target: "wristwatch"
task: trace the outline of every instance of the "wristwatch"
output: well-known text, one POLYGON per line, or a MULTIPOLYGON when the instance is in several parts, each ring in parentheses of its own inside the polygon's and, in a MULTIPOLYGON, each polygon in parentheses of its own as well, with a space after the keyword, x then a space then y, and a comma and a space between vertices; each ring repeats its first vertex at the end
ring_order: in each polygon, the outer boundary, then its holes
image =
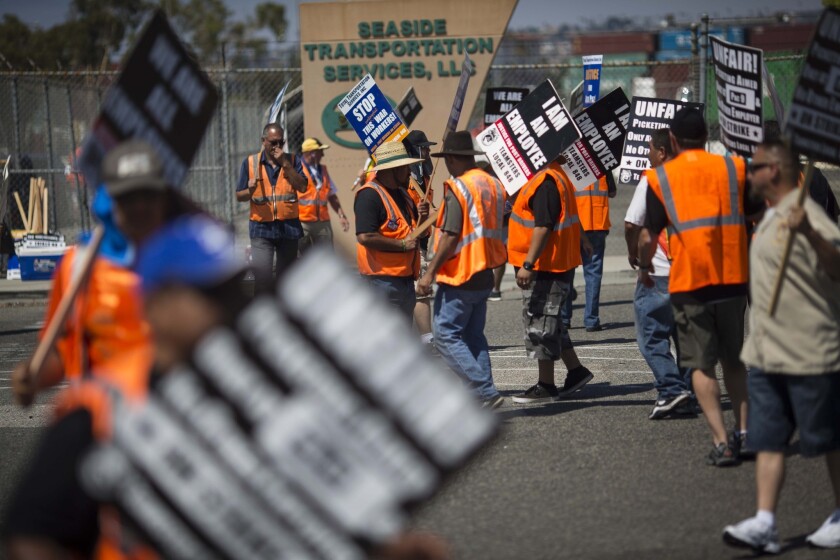
POLYGON ((527 271, 532 271, 534 268, 534 264, 528 261, 524 261, 522 265, 522 268, 527 271))

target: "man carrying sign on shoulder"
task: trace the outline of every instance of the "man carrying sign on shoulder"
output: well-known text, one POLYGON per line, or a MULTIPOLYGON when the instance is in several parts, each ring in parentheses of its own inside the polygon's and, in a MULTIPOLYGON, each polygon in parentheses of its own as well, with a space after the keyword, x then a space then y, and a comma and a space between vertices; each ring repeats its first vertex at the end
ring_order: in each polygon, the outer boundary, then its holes
POLYGON ((250 203, 249 237, 250 235, 255 281, 255 293, 271 291, 273 285, 272 276, 275 254, 277 259, 276 269, 279 273, 295 260, 298 254, 298 240, 304 235, 299 217, 298 193, 305 193, 309 184, 303 173, 300 158, 293 161, 292 156, 284 151, 284 130, 277 123, 264 126, 262 137, 262 150, 257 154, 251 155, 244 159, 240 171, 240 176, 236 191, 237 201, 250 203))
POLYGON ((557 160, 535 175, 518 193, 509 222, 508 260, 516 268, 516 283, 522 290, 526 349, 528 356, 538 360, 538 383, 521 394, 512 398, 514 402, 523 404, 555 401, 580 389, 593 378, 593 374, 580 363, 566 329, 560 319, 560 311, 569 294, 569 287, 575 267, 581 264, 581 247, 591 252, 591 247, 582 234, 574 196, 574 188, 560 166, 564 156, 559 156, 557 160), (569 369, 562 390, 557 389, 554 379, 554 363, 560 358, 569 369))
POLYGON ((416 205, 407 193, 410 175, 409 165, 421 162, 421 159, 409 157, 402 142, 396 141, 383 143, 373 154, 377 164, 373 169, 377 174, 357 191, 354 205, 357 246, 357 262, 360 273, 396 307, 411 320, 415 305, 414 281, 420 272, 420 257, 417 239, 410 239, 409 235, 419 223, 428 217, 429 205, 425 202, 416 205))
POLYGON ((493 286, 492 269, 507 261, 504 243, 503 216, 506 194, 500 182, 476 166, 475 156, 483 153, 474 149, 469 131, 458 131, 447 135, 441 152, 431 153, 431 157, 444 157, 448 171, 454 178, 444 182, 445 195, 436 226, 440 231, 435 248, 435 254, 426 272, 417 283, 417 295, 431 294, 433 280, 438 283, 434 307, 435 345, 447 364, 466 381, 486 407, 496 409, 505 402, 494 385, 487 340, 484 334, 488 298, 493 286))
POLYGON ((308 138, 301 144, 302 171, 308 182, 306 192, 300 195, 299 205, 300 209, 300 219, 304 234, 299 243, 299 247, 301 254, 308 248, 318 243, 332 244, 333 237, 328 208, 329 204, 337 214, 343 231, 348 231, 349 223, 338 198, 336 187, 329 174, 325 165, 321 164, 324 152, 330 146, 321 144, 317 138, 308 138))

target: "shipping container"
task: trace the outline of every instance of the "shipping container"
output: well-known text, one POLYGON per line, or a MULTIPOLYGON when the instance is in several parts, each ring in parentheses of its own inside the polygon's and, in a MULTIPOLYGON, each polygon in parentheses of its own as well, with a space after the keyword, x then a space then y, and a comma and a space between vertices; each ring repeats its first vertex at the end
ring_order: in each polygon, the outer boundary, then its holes
POLYGON ((802 24, 759 26, 748 29, 748 45, 769 52, 789 50, 802 51, 806 50, 810 43, 816 27, 816 23, 800 23, 802 24))
POLYGON ((573 54, 578 55, 605 54, 643 53, 652 54, 656 47, 656 36, 652 33, 632 32, 634 33, 609 33, 583 34, 572 36, 572 44, 573 54))

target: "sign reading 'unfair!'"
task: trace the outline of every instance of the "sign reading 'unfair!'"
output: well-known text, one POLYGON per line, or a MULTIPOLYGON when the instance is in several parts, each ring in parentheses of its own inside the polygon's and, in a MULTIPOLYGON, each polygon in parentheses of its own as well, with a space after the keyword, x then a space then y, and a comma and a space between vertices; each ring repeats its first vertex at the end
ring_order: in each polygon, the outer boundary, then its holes
POLYGON ((187 52, 161 12, 157 10, 149 21, 127 60, 115 84, 108 90, 99 115, 94 122, 90 133, 84 142, 78 164, 90 185, 98 185, 101 162, 107 152, 124 139, 135 138, 144 140, 156 149, 164 167, 165 178, 172 186, 179 187, 188 175, 190 164, 197 150, 217 104, 217 93, 214 86, 187 52))
POLYGON ((729 43, 712 36, 711 41, 716 81, 716 85, 721 141, 728 150, 744 157, 751 157, 757 146, 763 139, 762 108, 762 77, 763 61, 762 50, 729 43))
POLYGON ((517 192, 530 178, 581 137, 580 132, 550 81, 546 80, 511 111, 479 135, 480 144, 497 175, 510 194, 517 192))
POLYGON ((828 9, 823 12, 801 72, 799 81, 794 94, 786 127, 786 132, 790 137, 793 148, 815 160, 840 164, 840 11, 828 9))
POLYGON ((389 141, 398 141, 405 137, 408 132, 400 117, 380 90, 369 73, 339 102, 338 107, 348 120, 370 154, 371 154, 382 144, 389 141))
POLYGON ((563 153, 567 162, 561 165, 577 190, 585 189, 618 166, 629 116, 630 105, 622 89, 618 88, 573 118, 581 131, 582 137, 563 153))
POLYGON ((497 421, 454 376, 429 358, 405 321, 329 251, 315 248, 283 274, 276 298, 264 295, 239 313, 233 328, 221 327, 203 337, 189 361, 164 377, 142 407, 115 406, 112 441, 95 449, 83 464, 82 483, 97 499, 116 504, 123 519, 167 559, 326 560, 359 560, 370 557, 370 548, 395 538, 405 527, 410 506, 430 497, 446 475, 467 461, 494 434, 497 421))
POLYGON ((691 107, 703 111, 703 104, 666 99, 639 97, 634 97, 631 106, 631 114, 625 140, 619 175, 619 184, 636 185, 641 177, 641 173, 651 167, 648 157, 649 145, 653 131, 664 128, 668 128, 676 112, 684 107, 691 107))

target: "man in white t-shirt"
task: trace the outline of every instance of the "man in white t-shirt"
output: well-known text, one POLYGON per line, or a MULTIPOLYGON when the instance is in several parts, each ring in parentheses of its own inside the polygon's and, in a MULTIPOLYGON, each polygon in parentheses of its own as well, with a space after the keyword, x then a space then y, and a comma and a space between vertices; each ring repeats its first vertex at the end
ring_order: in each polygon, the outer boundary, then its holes
MULTIPOLYGON (((637 280, 634 302, 637 341, 641 352, 654 374, 654 386, 658 393, 657 399, 649 416, 650 419, 661 419, 673 414, 693 414, 694 407, 691 401, 690 378, 689 371, 679 368, 670 348, 671 339, 676 343, 676 329, 668 289, 670 265, 667 243, 667 229, 663 231, 657 243, 650 274, 654 286, 648 286, 637 280)), ((625 239, 627 243, 628 259, 632 268, 636 269, 640 261, 638 257, 638 239, 640 234, 647 235, 647 230, 642 231, 646 216, 646 204, 647 180, 643 175, 636 189, 625 218, 625 239)), ((655 131, 650 140, 649 160, 654 168, 672 158, 674 154, 670 141, 668 128, 655 131)))

